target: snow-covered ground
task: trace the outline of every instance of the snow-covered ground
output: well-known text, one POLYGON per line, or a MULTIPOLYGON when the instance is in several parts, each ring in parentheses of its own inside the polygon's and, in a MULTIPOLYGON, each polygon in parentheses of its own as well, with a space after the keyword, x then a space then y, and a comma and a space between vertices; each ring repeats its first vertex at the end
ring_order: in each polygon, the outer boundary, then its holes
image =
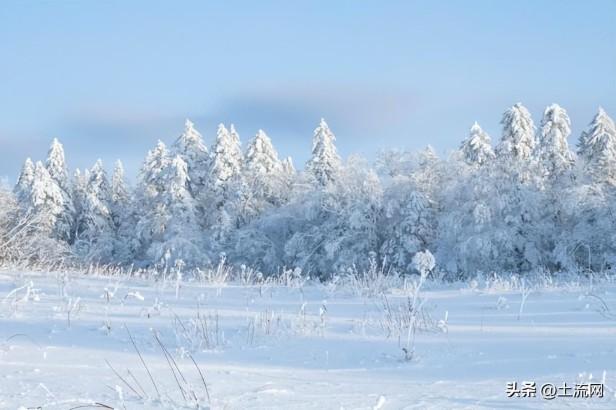
POLYGON ((482 408, 616 408, 616 284, 610 281, 571 280, 560 283, 522 286, 520 281, 480 281, 452 284, 427 283, 423 289, 424 303, 415 340, 415 353, 409 361, 400 347, 410 347, 404 320, 408 318, 409 286, 385 291, 386 297, 362 295, 351 284, 325 285, 295 281, 291 286, 226 284, 222 286, 193 282, 157 281, 136 278, 0 272, 0 409, 35 408, 50 409, 91 408, 197 408, 223 408, 232 409, 311 408, 315 409, 482 408), (588 381, 605 383, 604 398, 541 398, 540 387, 543 383, 574 385, 588 381), (536 381, 538 389, 536 398, 507 398, 507 382, 536 381), (192 358, 196 361, 206 381, 210 400, 192 358), (130 340, 128 330, 147 367, 150 377, 130 340), (172 356, 167 359, 155 335, 172 356))

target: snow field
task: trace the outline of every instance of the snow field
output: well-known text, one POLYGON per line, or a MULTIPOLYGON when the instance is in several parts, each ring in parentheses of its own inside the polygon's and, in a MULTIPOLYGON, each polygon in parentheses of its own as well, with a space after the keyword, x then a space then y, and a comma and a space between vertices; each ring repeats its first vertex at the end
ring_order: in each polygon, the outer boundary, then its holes
POLYGON ((380 296, 342 282, 337 285, 298 281, 286 286, 273 283, 249 284, 158 281, 137 278, 84 276, 74 274, 4 273, 0 277, 0 408, 68 409, 82 405, 118 408, 312 408, 316 409, 429 408, 614 408, 616 381, 616 284, 609 280, 570 280, 560 283, 524 283, 515 278, 440 285, 428 280, 419 291, 422 309, 418 312, 413 356, 407 358, 401 347, 409 347, 406 309, 412 302, 417 277, 389 288, 380 296), (605 381, 605 398, 587 399, 506 398, 506 382, 527 380, 558 385, 587 381, 605 381), (137 354, 126 328, 134 338, 137 354), (207 385, 206 393, 199 369, 207 385))

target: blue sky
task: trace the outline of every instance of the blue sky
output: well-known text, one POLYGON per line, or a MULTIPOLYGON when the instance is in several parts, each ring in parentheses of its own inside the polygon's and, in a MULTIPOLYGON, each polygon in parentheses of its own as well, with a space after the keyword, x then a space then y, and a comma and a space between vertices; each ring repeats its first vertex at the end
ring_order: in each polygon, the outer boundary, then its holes
POLYGON ((111 167, 113 159, 121 158, 133 177, 142 159, 159 138, 169 144, 182 130, 185 117, 191 117, 208 142, 213 139, 218 122, 234 122, 244 142, 261 127, 270 135, 281 156, 291 155, 300 168, 310 153, 312 130, 324 116, 337 136, 339 150, 345 156, 355 151, 372 159, 378 150, 391 147, 417 149, 431 143, 442 154, 456 147, 476 119, 498 141, 501 113, 519 100, 529 107, 537 124, 544 107, 554 101, 567 108, 573 121, 573 143, 601 104, 616 119, 616 0, 566 1, 332 1, 7 1, 0 1, 0 173, 14 180, 25 157, 43 159, 53 136, 63 141, 70 167, 87 167, 100 157, 111 167))

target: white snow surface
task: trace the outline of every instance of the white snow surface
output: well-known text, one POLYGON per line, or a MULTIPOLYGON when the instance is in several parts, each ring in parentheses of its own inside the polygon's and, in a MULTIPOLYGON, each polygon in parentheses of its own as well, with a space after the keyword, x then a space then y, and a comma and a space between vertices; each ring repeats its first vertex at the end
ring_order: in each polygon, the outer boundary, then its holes
MULTIPOLYGON (((593 281, 583 278, 532 285, 521 310, 523 291, 519 280, 476 281, 444 284, 427 281, 423 288, 424 310, 433 326, 417 333, 414 356, 406 361, 397 337, 384 330, 383 296, 366 296, 345 284, 297 283, 293 286, 272 285, 210 284, 194 281, 160 280, 50 273, 0 272, 0 409, 46 409, 96 408, 96 402, 117 409, 199 408, 226 409, 526 409, 537 408, 616 409, 616 282, 606 279, 593 281), (507 398, 506 383, 512 381, 576 385, 575 382, 605 382, 604 398, 557 398, 550 401, 537 398, 507 398), (153 335, 155 331, 183 374, 174 373, 153 335), (161 394, 157 393, 128 336, 128 328, 161 394), (210 397, 206 393, 189 353, 194 357, 205 377, 210 397), (116 376, 106 361, 140 393, 141 398, 116 376), (174 377, 181 382, 190 398, 185 400, 174 377)), ((390 306, 404 306, 409 292, 401 286, 384 291, 390 306)))

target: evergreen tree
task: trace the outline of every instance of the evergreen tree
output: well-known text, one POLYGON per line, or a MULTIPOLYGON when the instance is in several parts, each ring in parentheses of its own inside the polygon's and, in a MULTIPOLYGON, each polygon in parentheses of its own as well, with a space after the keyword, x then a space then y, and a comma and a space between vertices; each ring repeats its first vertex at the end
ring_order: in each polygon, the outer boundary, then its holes
POLYGON ((612 185, 616 185, 616 127, 613 121, 601 107, 590 124, 588 129, 581 134, 578 144, 578 155, 583 162, 583 166, 596 182, 603 182, 612 185))
POLYGON ((46 163, 46 167, 50 175, 56 182, 60 188, 66 192, 69 192, 69 188, 68 169, 65 160, 64 150, 62 145, 57 138, 54 138, 48 152, 48 155, 46 163))
POLYGON ((545 109, 541 124, 540 136, 538 149, 539 159, 543 167, 550 176, 556 176, 560 175, 571 168, 574 162, 573 154, 569 149, 567 139, 571 133, 570 126, 570 120, 566 111, 557 104, 552 104, 545 109))
POLYGON ((85 230, 86 222, 84 218, 84 209, 86 205, 86 198, 87 194, 86 191, 89 178, 89 171, 87 168, 83 174, 78 167, 74 172, 71 187, 71 194, 75 211, 75 220, 73 226, 73 240, 76 241, 79 236, 79 234, 85 230))
POLYGON ((48 152, 48 156, 46 162, 46 168, 54 183, 59 187, 62 192, 61 196, 62 200, 61 204, 62 208, 61 214, 58 219, 67 225, 60 228, 55 234, 57 239, 63 240, 69 242, 73 240, 72 236, 75 217, 75 211, 73 201, 71 197, 71 191, 68 176, 68 170, 65 159, 63 146, 55 137, 48 152))
POLYGON ((285 179, 285 172, 271 141, 267 135, 260 129, 255 137, 249 142, 245 155, 244 163, 245 199, 242 211, 244 220, 249 220, 258 215, 269 207, 278 206, 282 203, 283 197, 286 192, 285 179))
POLYGON ((306 171, 315 178, 318 185, 325 186, 335 179, 341 168, 341 161, 334 144, 336 139, 324 119, 321 119, 319 126, 315 129, 313 138, 312 155, 306 166, 306 171))
POLYGON ((502 156, 509 157, 516 160, 526 160, 530 158, 536 145, 535 136, 535 127, 530 114, 526 108, 521 103, 517 103, 504 113, 501 123, 503 126, 503 133, 501 141, 497 151, 502 156))
POLYGON ((243 186, 242 173, 242 164, 243 158, 239 138, 234 130, 230 133, 221 123, 218 128, 216 141, 212 149, 212 159, 205 192, 203 197, 207 227, 215 240, 219 242, 225 240, 232 229, 237 226, 238 218, 238 209, 245 191, 243 186))
POLYGON ((117 159, 111 181, 111 214, 115 229, 114 256, 117 260, 124 263, 132 261, 138 249, 139 244, 134 231, 138 219, 131 192, 125 181, 123 163, 117 159))
POLYGON ((74 246, 78 254, 86 261, 112 263, 115 230, 111 210, 111 188, 100 158, 90 170, 86 183, 80 218, 80 229, 77 235, 74 246))
MULTIPOLYGON (((66 241, 71 237, 72 217, 72 211, 70 214, 66 212, 67 206, 70 202, 68 196, 59 186, 51 176, 43 164, 39 161, 35 166, 34 176, 30 193, 30 204, 36 216, 42 230, 51 238, 66 241)), ((70 210, 74 209, 70 204, 70 210)))
POLYGON ((193 123, 186 118, 184 131, 177 139, 174 143, 172 149, 173 153, 180 156, 185 162, 188 168, 189 184, 189 189, 195 199, 203 192, 206 181, 209 164, 209 153, 201 135, 195 128, 193 123))
POLYGON ((491 145, 491 141, 489 135, 483 131, 476 121, 471 128, 469 136, 462 143, 460 149, 467 163, 481 165, 494 158, 494 153, 491 145))
POLYGON ((34 181, 34 176, 35 170, 34 165, 31 159, 27 158, 23 166, 19 176, 18 181, 14 189, 15 197, 21 208, 25 209, 29 208, 30 204, 30 194, 32 189, 32 185, 34 181))
POLYGON ((114 170, 111 181, 111 208, 115 226, 120 226, 120 221, 123 215, 127 213, 130 202, 130 191, 126 184, 124 174, 124 168, 121 161, 117 160, 115 164, 114 170))
POLYGON ((159 141, 157 145, 153 150, 149 151, 139 173, 139 179, 136 194, 136 204, 139 217, 136 226, 136 236, 140 244, 140 249, 138 253, 145 263, 160 263, 160 260, 148 260, 148 250, 153 242, 160 242, 164 233, 167 211, 164 203, 161 198, 167 188, 163 177, 165 169, 169 163, 169 155, 165 144, 159 141))
POLYGON ((165 188, 157 200, 161 206, 160 212, 157 216, 162 228, 158 230, 158 234, 150 244, 147 253, 151 261, 164 261, 166 267, 173 267, 180 260, 188 266, 198 266, 203 264, 202 246, 197 221, 195 202, 188 188, 189 181, 187 163, 178 155, 165 165, 160 179, 164 182, 165 188))
POLYGON ((295 175, 296 171, 295 167, 294 166, 293 161, 291 157, 288 157, 282 160, 282 168, 285 174, 291 177, 295 175))

